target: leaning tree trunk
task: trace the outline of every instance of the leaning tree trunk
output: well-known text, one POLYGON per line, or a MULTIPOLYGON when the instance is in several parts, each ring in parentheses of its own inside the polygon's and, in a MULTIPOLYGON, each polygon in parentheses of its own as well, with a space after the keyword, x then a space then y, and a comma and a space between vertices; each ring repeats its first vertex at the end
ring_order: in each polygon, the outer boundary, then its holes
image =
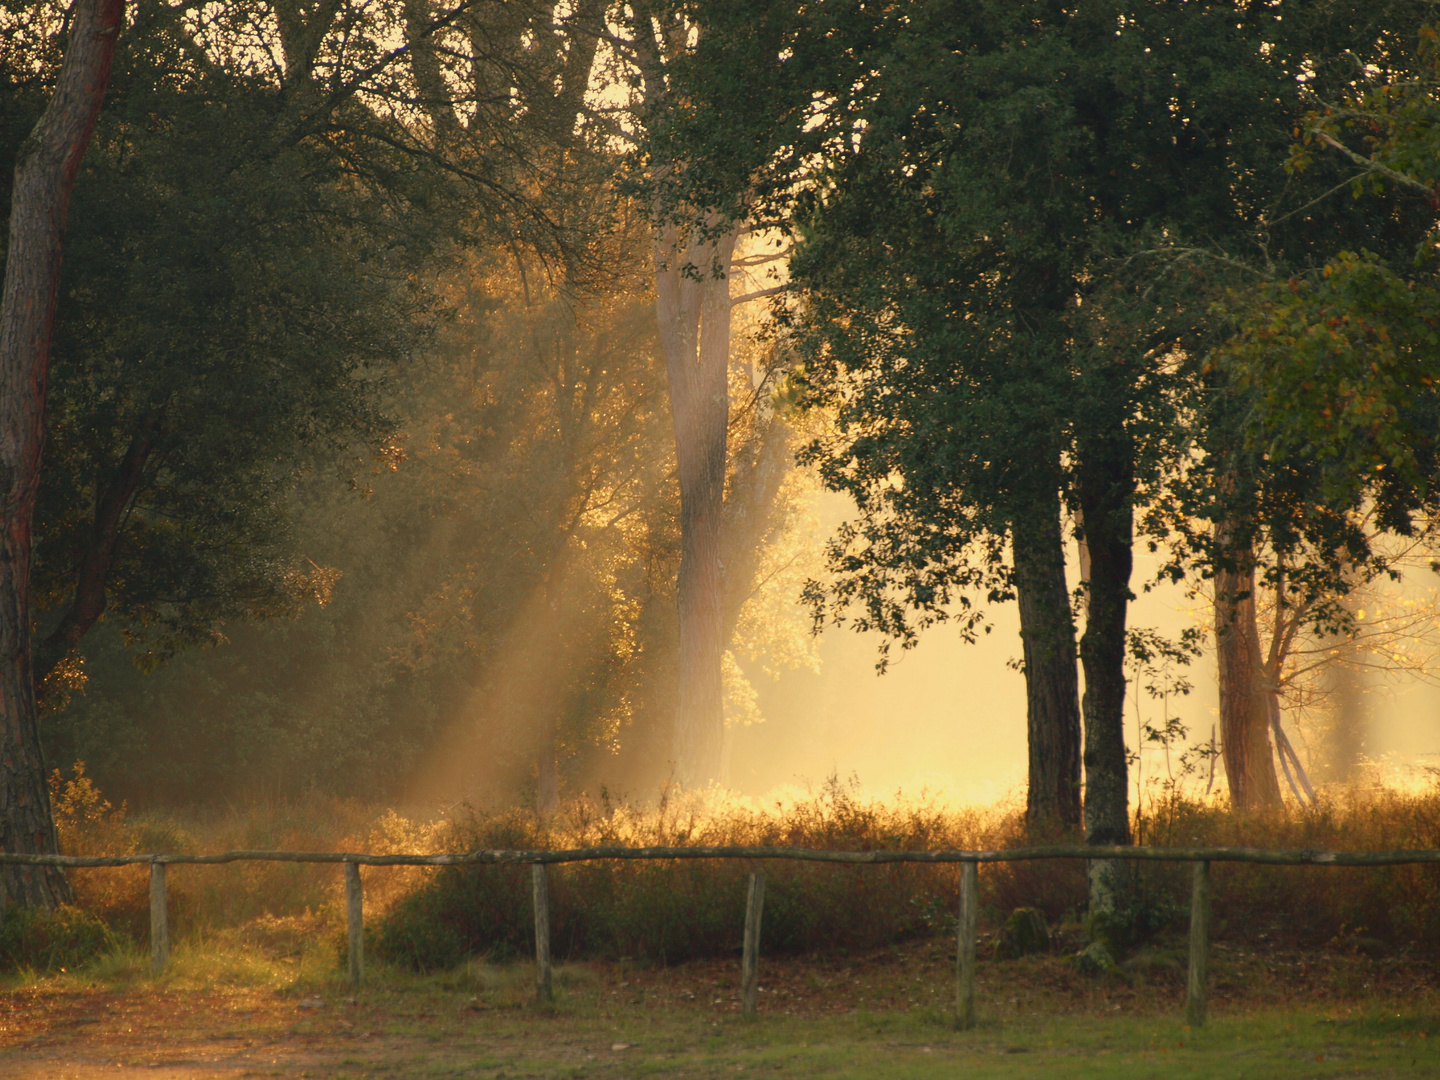
POLYGON ((703 785, 719 777, 723 744, 724 570, 722 560, 722 521, 727 460, 728 368, 731 310, 728 275, 737 233, 732 229, 708 238, 670 223, 658 229, 656 245, 657 308, 668 379, 680 490, 681 558, 678 579, 679 639, 678 702, 673 731, 671 764, 675 781, 687 786, 703 785))
POLYGON ((1081 732, 1074 623, 1065 576, 1065 557, 1059 519, 1059 501, 1057 493, 1043 517, 1014 523, 1012 530, 1014 578, 1020 617, 1027 697, 1028 754, 1027 823, 1032 827, 1079 824, 1081 819, 1080 788, 1080 742, 1081 732))
MULTIPOLYGON (((1128 815, 1128 768, 1124 738, 1125 660, 1129 585, 1133 562, 1132 479, 1125 446, 1101 445, 1083 460, 1078 494, 1083 518, 1083 535, 1089 559, 1087 619, 1080 650, 1086 685, 1083 702, 1085 729, 1085 821, 1089 845, 1123 845, 1131 843, 1128 815)), ((1123 861, 1096 861, 1090 864, 1090 911, 1113 912, 1125 889, 1126 869, 1123 861)))
MULTIPOLYGON (((50 343, 57 298, 65 221, 69 198, 108 84, 124 10, 123 0, 78 0, 66 53, 55 91, 40 121, 21 148, 15 172, 3 293, 0 297, 0 852, 52 853, 58 850, 39 740, 31 653, 29 595, 33 517, 41 462, 50 343)), ((69 886, 59 868, 0 867, 0 905, 52 906, 70 898, 69 886)))
POLYGON ((1223 754, 1232 806, 1242 810, 1276 806, 1282 802, 1269 731, 1269 706, 1256 617, 1253 559, 1248 552, 1234 553, 1235 565, 1218 570, 1215 577, 1216 646, 1220 704, 1220 720, 1223 754))

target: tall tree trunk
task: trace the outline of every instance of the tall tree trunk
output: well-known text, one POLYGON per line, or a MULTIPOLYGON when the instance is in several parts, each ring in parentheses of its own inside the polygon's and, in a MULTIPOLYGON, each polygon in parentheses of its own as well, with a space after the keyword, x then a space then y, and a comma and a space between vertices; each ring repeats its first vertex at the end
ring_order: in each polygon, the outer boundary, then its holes
MULTIPOLYGON (((1086 683, 1083 704, 1085 728, 1085 815, 1087 843, 1099 845, 1130 844, 1128 813, 1128 770, 1124 737, 1125 657, 1130 577, 1133 563, 1133 522, 1130 502, 1134 487, 1128 448, 1122 438, 1083 448, 1078 493, 1083 519, 1083 535, 1089 559, 1087 620, 1079 649, 1086 683)), ((1090 866, 1090 910, 1112 912, 1125 888, 1126 876, 1124 863, 1096 860, 1090 866)))
POLYGON ((681 558, 678 579, 679 637, 679 690, 672 745, 673 779, 686 786, 703 785, 719 777, 723 744, 724 567, 722 561, 722 527, 727 459, 728 367, 731 314, 729 276, 736 235, 734 228, 708 239, 672 224, 659 228, 656 241, 657 305, 677 450, 677 470, 680 490, 681 558))
MULTIPOLYGON (((42 452, 50 343, 57 298, 65 221, 70 195, 106 92, 124 11, 124 0, 78 0, 66 53, 55 91, 40 121, 21 148, 16 164, 3 292, 0 296, 0 851, 15 853, 54 853, 58 844, 46 787, 38 730, 31 652, 29 598, 32 527, 42 452)), ((59 868, 0 867, 0 908, 8 904, 53 906, 70 898, 69 886, 59 868)))
POLYGON ((1265 674, 1256 619, 1254 567, 1253 555, 1248 550, 1231 553, 1233 564, 1216 572, 1215 581, 1216 648, 1220 702, 1220 721, 1223 755, 1232 807, 1243 810, 1280 805, 1281 797, 1269 730, 1270 724, 1265 674))
POLYGON ((1029 826, 1078 825, 1081 819, 1080 777, 1080 745, 1081 731, 1074 623, 1065 576, 1065 557, 1059 519, 1058 492, 1042 517, 1016 522, 1012 529, 1014 575, 1020 618, 1027 695, 1028 777, 1026 818, 1029 826))

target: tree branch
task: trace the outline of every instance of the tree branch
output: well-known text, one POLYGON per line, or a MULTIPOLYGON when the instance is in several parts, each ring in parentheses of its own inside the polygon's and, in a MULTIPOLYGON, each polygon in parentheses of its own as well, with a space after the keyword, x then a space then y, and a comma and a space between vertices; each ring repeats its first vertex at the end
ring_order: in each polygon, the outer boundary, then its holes
POLYGON ((792 286, 787 284, 757 290, 731 298, 730 303, 732 307, 759 299, 791 290, 792 286))

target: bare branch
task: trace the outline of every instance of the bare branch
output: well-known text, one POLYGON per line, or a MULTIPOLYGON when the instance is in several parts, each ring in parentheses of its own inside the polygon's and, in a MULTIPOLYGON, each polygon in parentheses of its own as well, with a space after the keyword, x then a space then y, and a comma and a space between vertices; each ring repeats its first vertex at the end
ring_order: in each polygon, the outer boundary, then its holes
POLYGON ((792 286, 788 283, 746 293, 732 298, 730 302, 733 307, 749 302, 785 292, 791 291, 792 286))

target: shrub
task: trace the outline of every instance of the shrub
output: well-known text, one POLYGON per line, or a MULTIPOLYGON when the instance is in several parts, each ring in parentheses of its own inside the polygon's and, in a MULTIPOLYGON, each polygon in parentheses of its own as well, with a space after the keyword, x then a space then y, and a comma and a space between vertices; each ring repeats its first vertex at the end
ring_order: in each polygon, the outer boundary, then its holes
POLYGON ((112 950, 118 945, 116 937, 99 917, 78 907, 65 905, 54 910, 11 906, 0 915, 0 971, 26 970, 43 971, 67 970, 112 950))
MULTIPOLYGON (((957 868, 916 864, 853 866, 778 861, 680 860, 565 864, 549 868, 552 949, 562 958, 628 956, 663 963, 738 952, 749 872, 760 871, 768 877, 761 945, 768 953, 871 948, 953 928, 957 868)), ((968 846, 982 838, 974 817, 947 812, 925 801, 890 805, 858 799, 852 786, 832 782, 816 795, 761 809, 736 801, 718 804, 667 800, 651 815, 612 807, 574 807, 568 819, 552 824, 520 812, 471 818, 458 832, 465 849, 535 849, 608 845, 649 846, 769 845, 861 850, 968 846)), ((420 969, 449 966, 475 954, 500 958, 525 953, 533 946, 530 867, 481 865, 446 868, 397 906, 376 926, 375 953, 382 959, 420 969)))

